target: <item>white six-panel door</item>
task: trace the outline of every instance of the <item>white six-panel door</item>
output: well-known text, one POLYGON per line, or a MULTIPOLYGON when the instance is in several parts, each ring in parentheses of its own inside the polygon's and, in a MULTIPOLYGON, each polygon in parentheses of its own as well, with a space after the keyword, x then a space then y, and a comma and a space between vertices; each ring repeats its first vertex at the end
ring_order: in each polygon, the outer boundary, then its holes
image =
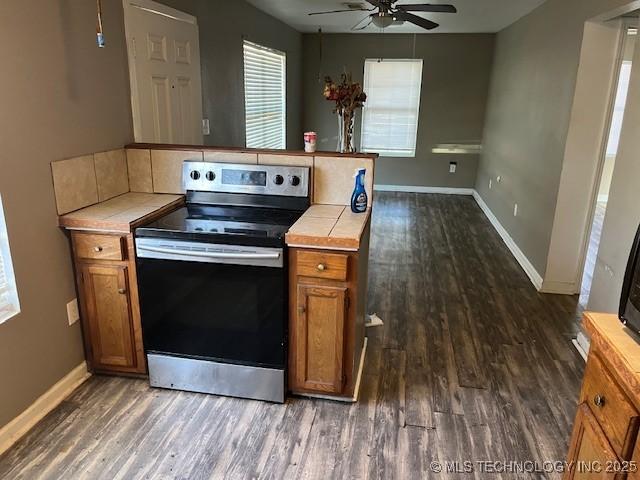
POLYGON ((149 0, 124 0, 125 20, 130 72, 134 133, 136 142, 155 143, 202 144, 202 102, 199 39, 197 20, 192 16, 149 0))

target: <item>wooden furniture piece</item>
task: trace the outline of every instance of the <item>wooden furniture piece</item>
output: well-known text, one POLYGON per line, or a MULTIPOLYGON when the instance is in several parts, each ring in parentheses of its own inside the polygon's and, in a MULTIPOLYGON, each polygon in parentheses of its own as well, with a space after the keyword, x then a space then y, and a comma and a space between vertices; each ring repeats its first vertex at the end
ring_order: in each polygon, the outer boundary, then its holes
POLYGON ((357 395, 357 384, 363 358, 365 341, 364 324, 366 308, 367 274, 368 261, 370 220, 367 215, 365 226, 359 238, 359 248, 354 251, 294 247, 289 249, 289 388, 292 392, 305 395, 330 396, 352 399, 357 395))
POLYGON ((71 232, 76 270, 76 277, 86 357, 90 370, 100 373, 117 373, 146 374, 146 367, 142 338, 135 263, 135 251, 133 234, 122 235, 98 234, 79 232, 71 232))
POLYGON ((174 195, 129 194, 59 217, 59 225, 71 229, 71 238, 85 354, 89 370, 95 373, 133 375, 146 375, 147 369, 142 334, 137 284, 135 250, 133 231, 139 225, 153 220, 182 205, 183 197, 174 195))
POLYGON ((639 479, 640 443, 638 432, 640 421, 640 345, 631 332, 625 329, 615 315, 586 313, 583 322, 591 338, 591 345, 568 455, 568 468, 564 476, 564 480, 593 479, 639 479))

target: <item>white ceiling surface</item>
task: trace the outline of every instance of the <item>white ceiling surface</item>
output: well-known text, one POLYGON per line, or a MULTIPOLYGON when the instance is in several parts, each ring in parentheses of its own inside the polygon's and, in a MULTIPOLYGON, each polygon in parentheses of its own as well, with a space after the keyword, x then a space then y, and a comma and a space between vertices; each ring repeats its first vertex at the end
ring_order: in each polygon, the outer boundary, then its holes
MULTIPOLYGON (((418 12, 411 12, 441 24, 431 33, 493 33, 504 29, 542 4, 545 0, 418 0, 399 0, 397 4, 439 3, 452 4, 458 9, 458 14, 441 14, 418 12)), ((367 16, 367 12, 358 11, 312 16, 307 13, 347 8, 346 3, 360 3, 367 8, 373 7, 361 0, 248 0, 252 5, 277 18, 301 32, 317 32, 319 27, 326 33, 378 33, 382 30, 371 25, 363 31, 355 32, 350 29, 358 22, 367 16)), ((395 25, 385 29, 385 33, 430 33, 405 21, 404 25, 395 25)))

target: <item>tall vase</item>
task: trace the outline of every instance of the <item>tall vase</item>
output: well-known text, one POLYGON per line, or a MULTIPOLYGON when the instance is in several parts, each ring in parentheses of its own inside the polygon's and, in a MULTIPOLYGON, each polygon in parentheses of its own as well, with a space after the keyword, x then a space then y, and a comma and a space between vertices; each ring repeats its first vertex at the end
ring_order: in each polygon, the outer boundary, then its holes
POLYGON ((355 149, 353 135, 355 116, 355 111, 342 110, 337 112, 338 122, 338 141, 337 150, 341 153, 355 153, 355 149))

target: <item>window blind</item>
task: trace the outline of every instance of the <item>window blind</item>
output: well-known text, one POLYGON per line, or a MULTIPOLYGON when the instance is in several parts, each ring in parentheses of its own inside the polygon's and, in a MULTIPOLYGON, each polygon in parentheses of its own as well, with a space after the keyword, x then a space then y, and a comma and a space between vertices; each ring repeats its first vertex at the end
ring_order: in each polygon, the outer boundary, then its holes
POLYGON ((2 200, 0 197, 0 324, 19 312, 19 304, 16 289, 11 259, 4 215, 4 211, 2 207, 2 200))
POLYGON ((246 146, 250 148, 263 148, 282 149, 286 148, 286 57, 285 53, 258 45, 244 40, 244 78, 245 98, 246 146))
POLYGON ((367 98, 363 111, 361 138, 361 151, 377 153, 384 156, 411 157, 415 156, 422 77, 423 60, 385 59, 366 59, 364 69, 364 88, 367 98))

